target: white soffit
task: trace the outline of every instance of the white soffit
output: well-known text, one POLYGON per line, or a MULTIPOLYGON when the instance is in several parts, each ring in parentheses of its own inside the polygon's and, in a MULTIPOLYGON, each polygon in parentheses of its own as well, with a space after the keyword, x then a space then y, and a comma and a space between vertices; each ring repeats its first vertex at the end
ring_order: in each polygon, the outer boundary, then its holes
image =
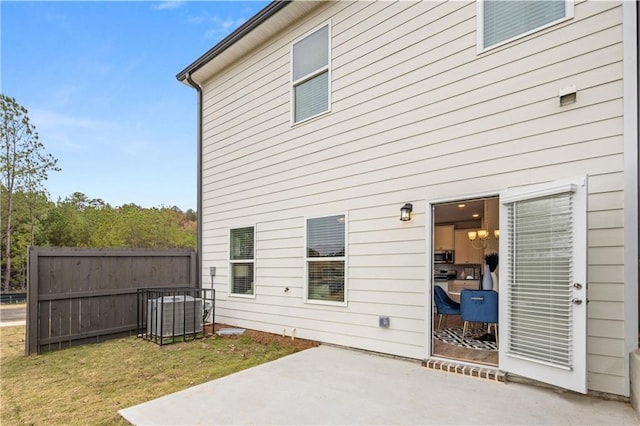
MULTIPOLYGON (((324 2, 308 1, 294 1, 247 34, 228 48, 210 60, 204 65, 192 74, 192 78, 201 85, 216 74, 238 60, 263 43, 280 32, 281 30, 316 8, 320 6, 324 2)), ((182 83, 189 84, 185 79, 182 83)))

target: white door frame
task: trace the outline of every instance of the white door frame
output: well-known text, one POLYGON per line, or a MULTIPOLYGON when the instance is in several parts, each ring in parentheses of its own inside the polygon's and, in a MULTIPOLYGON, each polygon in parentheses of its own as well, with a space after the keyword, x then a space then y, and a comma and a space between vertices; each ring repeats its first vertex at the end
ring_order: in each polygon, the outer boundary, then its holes
MULTIPOLYGON (((586 393, 586 292, 587 283, 586 270, 587 265, 586 254, 586 219, 587 211, 585 194, 584 200, 585 204, 575 207, 582 210, 579 214, 584 214, 584 233, 577 238, 584 238, 585 252, 577 254, 584 265, 584 275, 577 278, 583 282, 583 294, 579 295, 585 300, 580 310, 580 315, 584 314, 584 324, 580 323, 579 327, 583 328, 580 333, 584 332, 584 341, 579 343, 585 350, 575 365, 575 369, 578 373, 578 385, 573 384, 567 385, 566 379, 556 380, 554 371, 550 373, 527 361, 517 360, 515 364, 512 359, 505 361, 505 348, 508 341, 508 331, 506 312, 507 306, 505 297, 500 298, 500 311, 501 341, 498 366, 500 370, 513 372, 520 375, 541 381, 572 389, 576 391, 586 393)), ((425 321, 426 341, 424 359, 438 358, 432 355, 433 321, 433 271, 434 219, 433 208, 438 204, 467 201, 473 199, 498 197, 501 206, 500 221, 501 234, 500 245, 500 253, 506 253, 508 232, 506 227, 507 219, 503 213, 502 203, 505 195, 510 193, 508 187, 501 190, 462 194, 444 198, 434 198, 426 200, 425 213, 426 275, 425 284, 427 321, 425 321)), ((521 191, 529 193, 534 192, 538 188, 543 188, 543 192, 551 186, 569 183, 583 185, 582 190, 586 192, 586 176, 564 179, 549 183, 527 185, 518 187, 517 192, 521 191)), ((502 288, 507 289, 506 285, 502 288)))
POLYGON ((425 290, 426 299, 425 304, 427 308, 426 313, 425 330, 426 342, 424 359, 438 358, 432 355, 433 321, 433 266, 434 226, 433 207, 437 204, 449 203, 466 201, 476 199, 499 197, 501 190, 493 190, 474 193, 469 193, 441 198, 428 198, 425 203, 425 249, 426 257, 425 261, 426 265, 425 290))

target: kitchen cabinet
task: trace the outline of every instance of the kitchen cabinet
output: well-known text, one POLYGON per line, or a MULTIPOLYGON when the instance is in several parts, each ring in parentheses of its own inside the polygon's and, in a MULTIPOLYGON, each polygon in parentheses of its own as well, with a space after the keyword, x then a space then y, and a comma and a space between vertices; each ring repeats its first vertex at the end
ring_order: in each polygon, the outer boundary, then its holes
POLYGON ((482 248, 478 249, 473 247, 471 242, 468 238, 467 230, 455 230, 454 235, 455 259, 455 264, 483 264, 483 252, 482 248))
POLYGON ((434 250, 438 251, 449 250, 454 250, 455 244, 455 240, 454 233, 455 229, 454 225, 443 225, 439 226, 435 226, 434 239, 434 250))
POLYGON ((460 302, 460 292, 464 289, 470 289, 475 290, 479 289, 480 284, 479 280, 452 280, 447 282, 447 289, 449 297, 456 302, 460 302))

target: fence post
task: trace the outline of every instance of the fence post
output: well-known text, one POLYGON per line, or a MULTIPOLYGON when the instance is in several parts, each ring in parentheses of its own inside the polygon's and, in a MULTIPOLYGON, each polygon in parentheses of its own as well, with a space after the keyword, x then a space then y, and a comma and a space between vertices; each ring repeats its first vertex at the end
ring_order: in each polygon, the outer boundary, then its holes
POLYGON ((198 269, 198 265, 197 258, 198 254, 194 252, 192 252, 190 256, 191 258, 190 279, 189 286, 193 288, 200 287, 201 289, 202 285, 198 286, 199 281, 198 276, 198 274, 202 273, 198 269))
POLYGON ((38 308, 39 304, 38 299, 38 252, 37 247, 29 246, 28 251, 27 284, 27 308, 25 334, 25 355, 29 355, 38 352, 38 340, 39 336, 38 323, 38 308))

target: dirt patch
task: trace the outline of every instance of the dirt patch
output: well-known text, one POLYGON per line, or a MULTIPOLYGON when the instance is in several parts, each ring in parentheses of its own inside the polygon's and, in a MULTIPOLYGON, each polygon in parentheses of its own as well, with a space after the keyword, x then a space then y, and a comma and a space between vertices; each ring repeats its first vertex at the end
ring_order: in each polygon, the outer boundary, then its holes
MULTIPOLYGON (((232 340, 241 338, 246 336, 259 343, 265 345, 276 344, 285 347, 293 348, 297 351, 307 349, 318 346, 320 344, 315 341, 297 338, 293 339, 289 337, 276 334, 247 329, 242 335, 227 335, 217 336, 217 338, 222 338, 232 340)), ((215 323, 215 331, 226 328, 238 328, 230 325, 215 323)), ((211 333, 211 326, 205 327, 205 333, 211 333)))

